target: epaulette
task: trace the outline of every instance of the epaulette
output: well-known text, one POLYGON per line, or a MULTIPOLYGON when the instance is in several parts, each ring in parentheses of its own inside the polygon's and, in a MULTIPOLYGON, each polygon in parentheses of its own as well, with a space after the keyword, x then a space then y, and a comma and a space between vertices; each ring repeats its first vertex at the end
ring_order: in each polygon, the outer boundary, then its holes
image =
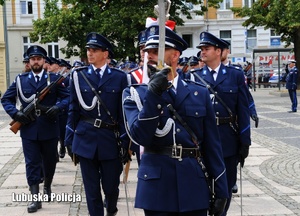
POLYGON ((225 66, 236 69, 241 70, 243 69, 242 66, 235 64, 232 64, 228 65, 225 66))
POLYGON ((87 66, 83 66, 75 68, 74 69, 73 67, 72 72, 77 71, 84 70, 82 69, 86 69, 89 67, 87 66))
POLYGON ((184 79, 185 82, 195 84, 202 87, 206 87, 207 86, 202 83, 190 80, 191 79, 184 79))
POLYGON ((194 72, 203 70, 203 68, 194 68, 187 71, 188 72, 194 73, 194 72))

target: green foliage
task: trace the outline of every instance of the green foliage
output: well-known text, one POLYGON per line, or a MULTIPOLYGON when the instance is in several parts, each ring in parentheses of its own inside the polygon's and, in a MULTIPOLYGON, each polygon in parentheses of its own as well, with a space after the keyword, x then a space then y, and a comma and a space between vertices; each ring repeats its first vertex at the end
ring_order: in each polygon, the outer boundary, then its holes
MULTIPOLYGON (((154 6, 159 2, 156 0, 82 0, 77 1, 73 0, 62 0, 62 4, 66 6, 62 8, 57 7, 58 0, 45 0, 45 11, 43 19, 34 20, 33 25, 33 30, 30 34, 31 41, 39 41, 42 43, 49 43, 61 39, 67 41, 67 46, 60 49, 67 57, 74 56, 79 56, 83 59, 86 55, 85 46, 85 37, 90 32, 97 32, 107 37, 115 46, 114 48, 115 58, 119 59, 128 56, 132 58, 136 58, 138 51, 135 47, 137 40, 137 36, 139 32, 145 29, 145 22, 147 17, 155 17, 153 12, 154 6)), ((190 10, 187 4, 180 0, 172 0, 170 11, 170 19, 175 21, 177 25, 183 25, 183 20, 179 17, 179 13, 185 15, 191 19, 190 10)), ((200 11, 192 11, 200 15, 207 11, 206 7, 202 6, 200 11)), ((195 4, 202 4, 204 0, 192 0, 186 1, 195 4)), ((210 0, 209 3, 214 5, 223 0, 210 0)))

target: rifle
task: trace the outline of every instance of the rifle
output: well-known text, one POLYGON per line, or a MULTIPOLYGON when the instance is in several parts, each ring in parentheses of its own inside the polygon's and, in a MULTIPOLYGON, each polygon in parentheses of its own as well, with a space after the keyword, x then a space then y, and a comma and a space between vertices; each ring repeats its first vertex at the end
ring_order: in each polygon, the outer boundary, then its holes
MULTIPOLYGON (((36 108, 36 105, 40 103, 49 92, 52 89, 57 85, 62 83, 62 81, 71 73, 71 69, 68 73, 63 74, 66 68, 64 68, 59 72, 60 76, 57 80, 56 80, 52 82, 47 86, 39 93, 36 96, 23 110, 23 112, 26 116, 30 116, 31 112, 36 108)), ((18 132, 22 125, 20 122, 13 120, 9 123, 10 127, 11 125, 10 130, 16 134, 18 132)))
POLYGON ((185 73, 187 72, 189 67, 190 67, 191 58, 190 57, 187 63, 185 63, 185 64, 183 68, 182 67, 182 72, 185 73))
POLYGON ((252 63, 248 62, 248 65, 243 69, 246 74, 251 68, 252 67, 252 63))

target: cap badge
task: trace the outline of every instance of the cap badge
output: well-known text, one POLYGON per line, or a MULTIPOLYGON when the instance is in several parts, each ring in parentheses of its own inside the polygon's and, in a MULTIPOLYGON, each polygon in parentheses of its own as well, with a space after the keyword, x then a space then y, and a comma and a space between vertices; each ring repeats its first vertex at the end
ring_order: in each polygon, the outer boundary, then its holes
POLYGON ((150 29, 150 33, 148 34, 153 35, 155 34, 155 27, 151 27, 150 29))

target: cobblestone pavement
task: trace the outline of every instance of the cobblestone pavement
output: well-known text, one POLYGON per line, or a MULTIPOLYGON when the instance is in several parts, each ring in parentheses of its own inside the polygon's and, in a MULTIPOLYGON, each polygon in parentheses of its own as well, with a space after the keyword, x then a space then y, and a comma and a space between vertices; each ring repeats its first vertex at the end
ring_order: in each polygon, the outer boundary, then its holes
MULTIPOLYGON (((252 93, 255 100, 260 120, 258 129, 252 126, 252 139, 253 143, 250 149, 250 154, 246 161, 241 173, 238 174, 238 179, 242 176, 242 181, 238 181, 239 191, 233 198, 230 210, 227 215, 233 216, 240 215, 263 216, 300 215, 300 164, 299 160, 300 152, 300 113, 287 113, 290 108, 290 102, 288 97, 281 97, 272 89, 264 89, 262 88, 252 93), (241 187, 243 196, 241 200, 241 187)), ((25 174, 25 164, 19 134, 15 135, 9 129, 10 118, 4 112, 2 107, 0 107, 0 215, 13 216, 28 215, 26 207, 27 202, 15 200, 18 195, 29 193, 25 174)), ((80 166, 74 166, 69 157, 64 157, 57 165, 56 173, 53 182, 52 190, 56 195, 56 201, 47 203, 43 203, 43 207, 34 215, 56 215, 67 216, 88 215, 81 175, 80 166), (63 200, 65 194, 72 194, 80 199, 73 202, 63 200)), ((142 216, 144 211, 134 208, 137 166, 136 160, 132 161, 127 185, 120 184, 120 196, 118 206, 119 210, 118 215, 123 216, 142 216), (125 193, 125 187, 127 187, 127 193, 125 193)))

